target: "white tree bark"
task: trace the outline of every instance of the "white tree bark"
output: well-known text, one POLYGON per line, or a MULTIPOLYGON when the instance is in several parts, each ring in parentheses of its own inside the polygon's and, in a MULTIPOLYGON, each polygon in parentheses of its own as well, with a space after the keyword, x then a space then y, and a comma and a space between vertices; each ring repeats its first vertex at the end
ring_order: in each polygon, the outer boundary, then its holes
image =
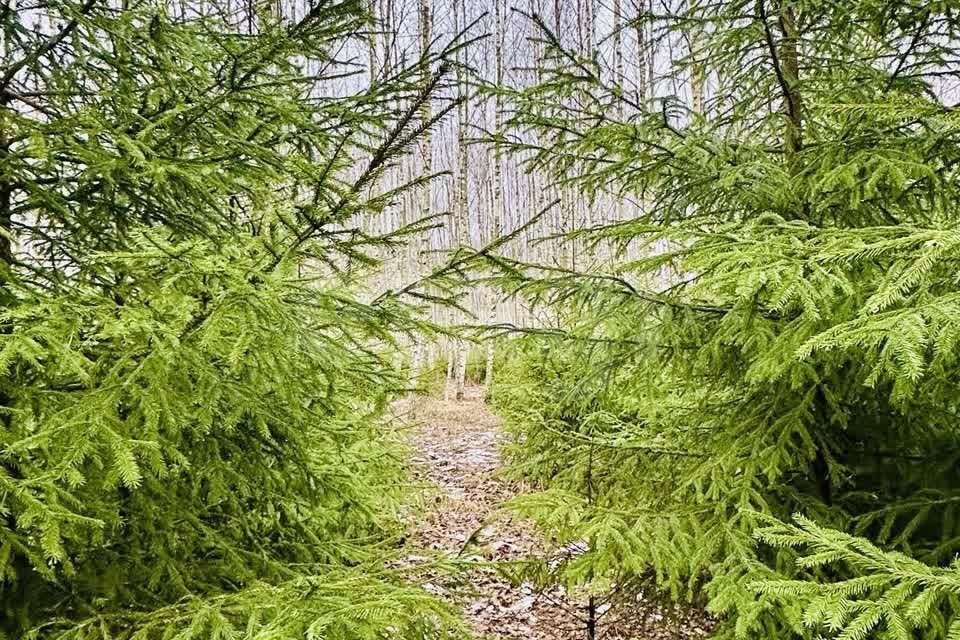
MULTIPOLYGON (((431 0, 419 0, 419 10, 422 63, 421 67, 422 82, 427 83, 430 79, 430 70, 427 56, 430 45, 432 27, 431 0)), ((425 346, 423 336, 417 336, 414 341, 409 374, 409 385, 411 389, 415 387, 423 365, 425 346)), ((433 161, 433 142, 431 133, 423 136, 421 144, 423 174, 431 174, 433 161)), ((424 231, 419 239, 420 245, 417 252, 417 266, 420 274, 426 273, 430 239, 429 232, 424 231)), ((423 218, 431 216, 432 207, 432 181, 428 181, 422 188, 422 196, 420 214, 423 218)), ((430 100, 425 100, 421 110, 421 120, 426 123, 432 117, 430 100)))
MULTIPOLYGON (((457 142, 457 184, 456 195, 457 205, 455 209, 457 242, 461 247, 470 244, 469 230, 468 165, 467 148, 466 144, 469 110, 469 88, 465 88, 463 74, 463 55, 462 50, 457 53, 458 60, 457 71, 457 82, 458 90, 463 92, 458 117, 457 142)), ((456 375, 456 400, 462 400, 465 395, 465 385, 468 351, 467 342, 461 339, 458 343, 458 349, 456 375)), ((454 0, 453 16, 455 33, 459 32, 461 24, 466 24, 465 5, 462 0, 454 0)))
MULTIPOLYGON (((612 9, 613 17, 613 34, 612 43, 614 50, 613 54, 614 64, 614 82, 619 85, 622 85, 624 78, 624 63, 622 41, 622 33, 623 29, 621 0, 614 0, 612 9)), ((623 108, 623 102, 618 100, 618 111, 622 116, 623 108)))
POLYGON ((691 108, 693 112, 701 116, 705 115, 705 99, 706 67, 705 62, 699 58, 698 47, 698 42, 702 34, 698 28, 694 27, 687 30, 688 50, 688 54, 691 60, 690 75, 691 108))
MULTIPOLYGON (((493 177, 493 201, 491 214, 490 241, 498 240, 503 232, 504 204, 502 180, 502 149, 498 139, 494 144, 493 177)), ((501 0, 494 0, 495 30, 494 34, 495 78, 496 88, 501 89, 503 82, 503 17, 501 7, 501 0)), ((487 339, 484 384, 487 388, 492 384, 494 372, 495 342, 492 337, 487 339)), ((495 100, 495 135, 500 136, 502 132, 502 113, 503 107, 501 94, 497 92, 495 100)), ((489 324, 495 324, 498 318, 497 292, 490 289, 489 324)))

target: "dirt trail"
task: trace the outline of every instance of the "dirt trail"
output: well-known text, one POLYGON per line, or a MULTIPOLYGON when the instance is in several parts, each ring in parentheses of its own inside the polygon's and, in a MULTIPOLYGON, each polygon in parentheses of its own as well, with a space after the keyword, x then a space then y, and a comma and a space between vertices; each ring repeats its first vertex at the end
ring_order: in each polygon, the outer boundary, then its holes
MULTIPOLYGON (((429 508, 419 521, 414 534, 415 546, 457 555, 470 537, 479 531, 470 548, 471 553, 496 562, 519 561, 542 552, 541 544, 531 528, 498 510, 498 506, 524 490, 522 486, 499 477, 498 441, 502 436, 498 429, 499 423, 483 402, 480 388, 468 389, 467 399, 458 402, 427 398, 416 399, 415 414, 419 426, 414 437, 414 463, 422 480, 436 486, 438 490, 429 508)), ((431 590, 462 605, 468 620, 480 637, 495 640, 586 640, 585 603, 566 596, 560 587, 545 593, 535 593, 530 585, 513 586, 490 566, 477 566, 467 578, 468 586, 439 583, 428 585, 431 590)), ((615 624, 611 614, 602 620, 596 638, 606 640, 629 639, 643 640, 703 637, 703 626, 690 620, 668 623, 662 613, 637 604, 624 619, 622 612, 615 624)))

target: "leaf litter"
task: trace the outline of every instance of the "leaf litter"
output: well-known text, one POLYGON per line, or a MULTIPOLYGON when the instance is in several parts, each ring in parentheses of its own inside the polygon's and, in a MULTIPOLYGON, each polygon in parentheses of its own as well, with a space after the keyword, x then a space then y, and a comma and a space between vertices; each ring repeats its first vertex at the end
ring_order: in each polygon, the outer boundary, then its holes
MULTIPOLYGON (((499 420, 483 402, 482 388, 472 387, 464 400, 455 401, 423 396, 397 404, 396 410, 414 415, 416 424, 412 437, 414 474, 420 483, 429 487, 424 511, 411 518, 411 545, 466 562, 465 575, 453 576, 438 574, 424 587, 462 608, 468 624, 480 638, 495 640, 587 640, 587 597, 582 594, 569 594, 560 585, 544 589, 528 583, 514 584, 501 569, 549 554, 547 548, 530 524, 499 508, 511 498, 532 490, 527 484, 503 478, 498 450, 504 435, 499 429, 499 420)), ((596 640, 682 640, 705 637, 713 626, 708 616, 696 609, 666 611, 657 603, 637 599, 602 605, 597 611, 596 640)))

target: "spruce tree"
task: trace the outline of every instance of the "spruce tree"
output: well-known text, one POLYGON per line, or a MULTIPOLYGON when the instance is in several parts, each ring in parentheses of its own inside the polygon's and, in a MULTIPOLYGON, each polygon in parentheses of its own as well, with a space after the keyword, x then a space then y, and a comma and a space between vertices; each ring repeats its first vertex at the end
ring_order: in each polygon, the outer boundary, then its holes
POLYGON ((960 636, 960 572, 952 561, 960 549, 956 460, 958 311, 956 267, 958 120, 951 84, 957 79, 959 11, 954 2, 774 0, 693 1, 643 13, 637 20, 662 41, 698 32, 688 54, 667 70, 652 101, 637 101, 592 59, 566 50, 545 22, 534 14, 549 52, 540 85, 513 91, 513 127, 544 144, 515 143, 539 167, 589 193, 612 191, 642 204, 632 219, 576 234, 607 248, 646 247, 637 258, 613 259, 608 268, 579 273, 548 266, 513 263, 501 280, 516 293, 550 306, 558 325, 518 340, 511 363, 495 395, 515 437, 510 447, 517 472, 537 480, 543 490, 514 505, 540 523, 560 548, 579 550, 543 567, 541 577, 601 589, 655 586, 675 598, 704 598, 721 621, 718 638, 943 638, 960 636), (702 113, 663 89, 682 86, 707 69, 708 78, 702 113))
POLYGON ((447 607, 416 586, 416 570, 386 561, 401 532, 396 515, 403 498, 403 443, 381 417, 389 398, 404 385, 391 366, 397 335, 421 327, 414 308, 400 296, 420 293, 417 283, 374 297, 360 285, 381 248, 401 243, 429 221, 377 237, 365 232, 359 222, 396 197, 372 189, 376 179, 450 108, 419 120, 420 106, 446 84, 445 50, 424 53, 424 59, 376 84, 344 93, 331 83, 360 71, 338 57, 370 27, 359 1, 319 1, 293 17, 264 4, 238 11, 229 3, 107 3, 66 0, 26 7, 5 2, 0 13, 4 53, 0 71, 0 408, 0 638, 444 638, 457 627, 447 607))

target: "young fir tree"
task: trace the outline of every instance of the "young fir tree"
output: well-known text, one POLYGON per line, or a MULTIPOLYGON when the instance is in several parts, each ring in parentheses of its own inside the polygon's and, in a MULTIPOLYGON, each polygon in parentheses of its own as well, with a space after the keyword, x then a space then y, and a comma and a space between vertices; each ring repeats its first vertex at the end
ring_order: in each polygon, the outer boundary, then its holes
POLYGON ((517 471, 537 479, 545 490, 517 504, 571 552, 546 577, 599 589, 651 580, 674 597, 701 595, 721 620, 718 638, 960 638, 960 568, 952 561, 960 549, 960 475, 957 471, 960 289, 957 281, 960 135, 953 85, 958 78, 960 9, 955 2, 775 0, 690 1, 640 15, 652 34, 676 42, 695 29, 696 43, 674 67, 657 69, 660 87, 680 86, 705 68, 709 74, 701 114, 668 94, 639 102, 589 60, 564 49, 537 16, 549 54, 539 87, 513 92, 514 126, 545 142, 533 163, 589 192, 611 190, 645 204, 631 220, 581 233, 597 242, 648 249, 601 272, 579 273, 515 263, 507 281, 523 295, 551 304, 561 329, 522 339, 512 363, 495 395, 516 439, 511 449, 517 471))
POLYGON ((380 247, 403 241, 406 230, 380 238, 367 235, 352 221, 381 209, 394 194, 367 195, 376 178, 449 108, 437 110, 429 121, 418 120, 419 107, 445 83, 444 50, 376 85, 343 96, 328 83, 355 71, 336 56, 361 38, 368 22, 358 1, 317 2, 293 20, 265 7, 233 14, 227 3, 177 6, 163 2, 114 3, 62 1, 17 7, 6 1, 0 11, 4 52, 0 72, 0 407, 0 638, 444 638, 453 626, 449 610, 415 586, 416 576, 384 561, 398 530, 395 517, 403 492, 402 445, 379 418, 392 391, 402 386, 391 365, 395 333, 416 327, 414 310, 390 292, 371 301, 355 281, 380 247))

